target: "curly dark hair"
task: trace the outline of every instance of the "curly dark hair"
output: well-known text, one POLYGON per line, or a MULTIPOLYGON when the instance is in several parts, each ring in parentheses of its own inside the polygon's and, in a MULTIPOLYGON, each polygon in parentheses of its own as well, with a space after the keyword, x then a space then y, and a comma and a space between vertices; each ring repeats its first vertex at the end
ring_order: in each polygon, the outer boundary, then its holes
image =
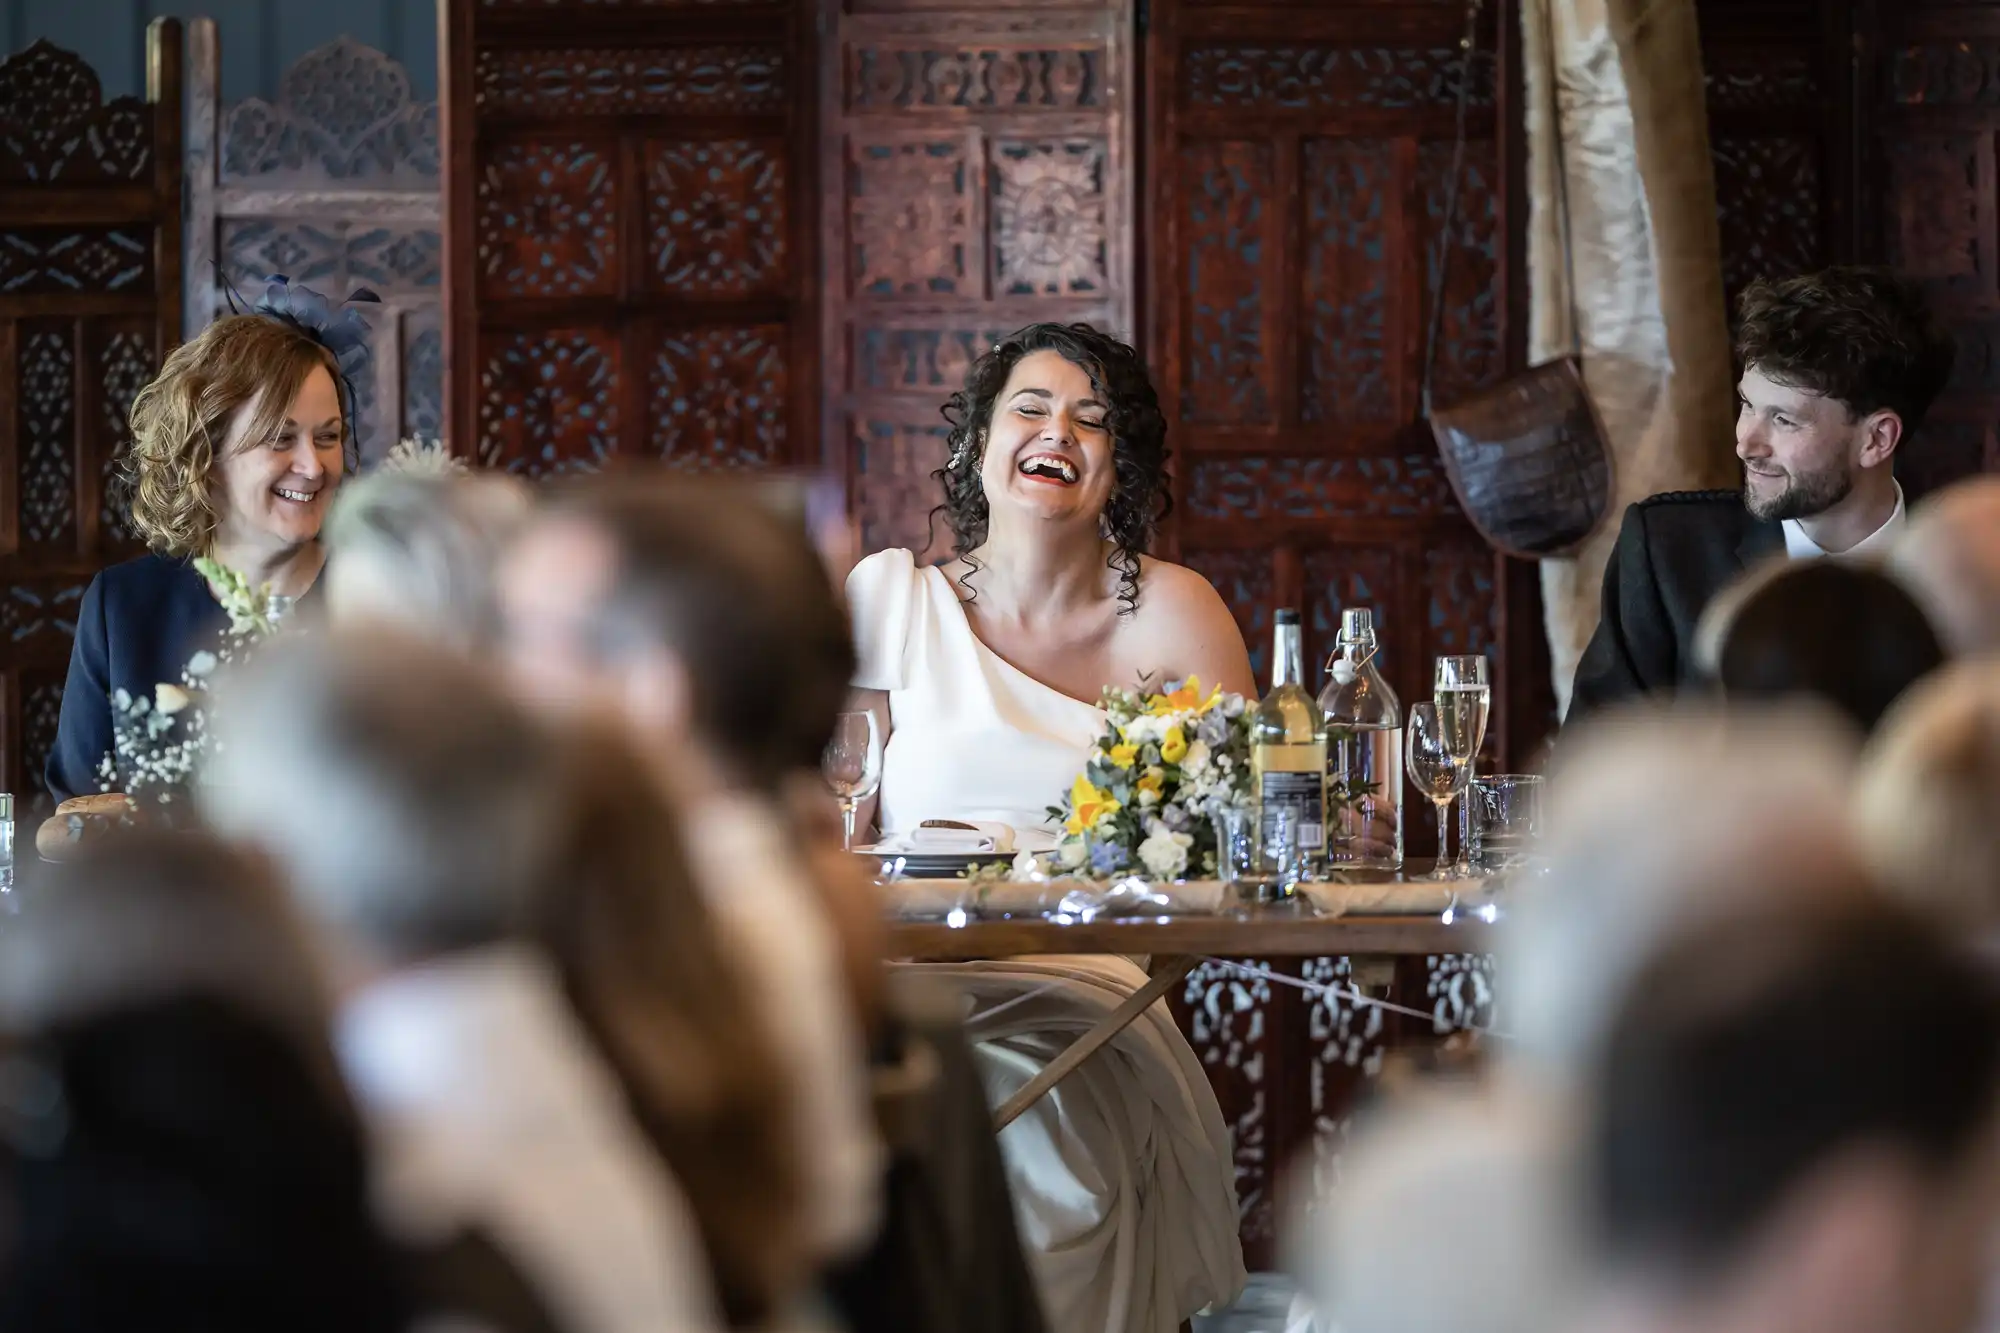
POLYGON ((1754 282, 1739 297, 1735 352, 1741 368, 1754 367, 1773 381, 1840 401, 1856 418, 1889 408, 1901 418, 1906 437, 1915 432, 1950 377, 1956 352, 1954 339, 1935 318, 1920 286, 1881 267, 1832 267, 1813 274, 1754 282))
POLYGON ((1115 550, 1108 564, 1120 573, 1121 614, 1128 615, 1138 608, 1140 563, 1160 521, 1171 511, 1164 416, 1144 364, 1134 348, 1086 324, 1035 323, 1008 336, 970 366, 963 389, 953 394, 940 411, 950 425, 948 462, 932 475, 942 485, 944 500, 930 514, 931 532, 942 514, 953 535, 953 554, 969 566, 958 582, 977 598, 968 580, 981 566, 969 554, 986 540, 990 507, 979 475, 986 435, 997 399, 1017 363, 1032 352, 1054 351, 1086 372, 1096 395, 1108 405, 1106 426, 1112 438, 1116 485, 1104 513, 1105 531, 1115 550))

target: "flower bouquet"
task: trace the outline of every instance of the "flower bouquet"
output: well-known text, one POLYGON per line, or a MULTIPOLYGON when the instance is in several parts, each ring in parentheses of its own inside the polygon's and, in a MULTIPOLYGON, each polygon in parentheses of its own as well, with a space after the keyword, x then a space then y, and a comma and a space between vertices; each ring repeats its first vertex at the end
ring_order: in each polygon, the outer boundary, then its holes
POLYGON ((1063 804, 1049 809, 1052 819, 1060 820, 1064 833, 1050 857, 1057 872, 1105 879, 1123 873, 1143 873, 1156 880, 1181 880, 1192 870, 1212 876, 1218 860, 1213 818, 1224 809, 1246 806, 1250 802, 1249 710, 1243 697, 1215 689, 1204 695, 1200 679, 1191 676, 1156 693, 1107 687, 1100 700, 1108 724, 1063 804))

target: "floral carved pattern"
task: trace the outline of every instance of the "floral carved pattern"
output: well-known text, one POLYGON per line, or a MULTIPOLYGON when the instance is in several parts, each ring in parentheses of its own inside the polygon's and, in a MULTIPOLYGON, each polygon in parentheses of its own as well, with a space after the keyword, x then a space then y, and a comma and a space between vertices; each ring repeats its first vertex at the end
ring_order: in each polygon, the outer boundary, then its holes
POLYGON ((1006 336, 1006 329, 919 329, 870 327, 856 332, 855 387, 872 391, 960 389, 971 363, 1006 336))
MULTIPOLYGON (((1455 106, 1464 62, 1456 47, 1370 48, 1327 45, 1232 45, 1195 46, 1182 53, 1182 96, 1189 107, 1246 110, 1414 109, 1455 106)), ((1469 102, 1475 107, 1493 105, 1493 68, 1489 54, 1475 59, 1469 102)))
POLYGON ((963 141, 954 139, 854 144, 849 157, 850 269, 854 293, 872 296, 936 296, 960 294, 975 261, 970 190, 974 187, 963 141))
POLYGON ((783 47, 775 46, 712 46, 652 49, 481 50, 477 53, 474 77, 476 103, 481 112, 553 115, 599 115, 637 112, 716 113, 764 113, 782 111, 787 97, 783 47))
POLYGON ((0 181, 62 183, 98 181, 145 182, 152 168, 151 110, 136 97, 122 97, 105 104, 97 74, 78 55, 42 40, 0 62, 0 181))
POLYGON ((1301 384, 1301 416, 1306 422, 1383 420, 1393 416, 1395 407, 1386 353, 1389 298, 1385 206, 1395 179, 1395 149, 1387 140, 1310 139, 1303 146, 1303 177, 1306 182, 1305 363, 1301 384))
POLYGON ((2000 105, 2000 43, 1961 40, 1947 44, 1906 46, 1886 54, 1887 74, 1886 84, 1891 102, 1900 105, 1932 105, 1962 107, 1989 107, 2000 105))
MULTIPOLYGON (((1272 1136, 1274 1080, 1270 1063, 1275 1057, 1272 1027, 1273 983, 1261 977, 1245 974, 1218 962, 1202 961, 1186 976, 1175 1007, 1181 1026, 1227 1113, 1241 1234, 1246 1243, 1267 1241, 1275 1232, 1275 1188, 1279 1149, 1272 1136)), ((1269 960, 1245 960, 1259 967, 1269 967, 1269 960)))
POLYGON ((443 337, 433 318, 430 327, 406 328, 402 362, 402 435, 426 439, 440 439, 443 431, 443 384, 444 372, 443 337))
POLYGON ((1716 135, 1711 146, 1717 196, 1724 286, 1731 297, 1759 277, 1784 277, 1817 269, 1821 261, 1819 148, 1809 140, 1763 136, 1716 135))
POLYGON ((230 107, 218 125, 221 174, 226 181, 259 180, 301 175, 347 180, 434 182, 439 174, 437 105, 415 100, 405 68, 384 53, 344 37, 307 53, 285 71, 276 103, 253 98, 230 107))
MULTIPOLYGON (((1436 364, 1435 392, 1439 401, 1448 404, 1493 382, 1502 369, 1501 316, 1499 307, 1500 247, 1496 151, 1491 140, 1473 140, 1467 144, 1457 226, 1444 298, 1444 317, 1436 364)), ((1443 225, 1453 146, 1443 141, 1420 145, 1417 167, 1425 198, 1424 254, 1429 265, 1443 225)))
POLYGON ((1106 148, 1100 140, 1068 140, 1056 143, 1001 142, 995 146, 992 165, 995 206, 994 248, 998 289, 1005 295, 1062 295, 1102 293, 1106 288, 1108 271, 1105 188, 1106 148))
POLYGON ((1887 196, 1893 210, 1888 239, 1891 264, 1918 278, 1954 282, 1977 279, 1982 270, 1982 235, 1979 219, 1981 138, 1968 135, 1909 137, 1897 141, 1888 155, 1890 186, 1887 196))
POLYGON ((1268 143, 1229 142, 1196 144, 1183 149, 1182 173, 1185 189, 1187 344, 1183 358, 1182 417, 1193 423, 1241 423, 1269 421, 1273 397, 1269 349, 1264 345, 1262 265, 1264 256, 1267 204, 1273 191, 1273 150, 1268 143))
POLYGON ((1434 454, 1415 454, 1401 458, 1324 456, 1298 457, 1215 457, 1197 460, 1188 476, 1187 499, 1190 512, 1204 518, 1262 522, 1278 519, 1315 520, 1373 517, 1430 518, 1458 513, 1444 472, 1434 454))
POLYGON ((356 286, 369 286, 382 294, 436 290, 441 280, 441 238, 437 229, 421 227, 395 228, 339 220, 322 224, 262 219, 223 220, 220 227, 221 264, 229 281, 245 292, 272 273, 284 272, 294 280, 343 295, 356 286))
POLYGON ((1359 1086, 1379 1075, 1387 1045, 1383 1011, 1378 1005, 1358 1003, 1351 992, 1357 981, 1351 958, 1325 957, 1302 960, 1301 979, 1325 990, 1300 994, 1307 1013, 1307 1039, 1310 1051, 1308 1105, 1312 1128, 1311 1162, 1315 1197, 1322 1197, 1339 1182, 1338 1156, 1346 1141, 1359 1086))
MULTIPOLYGON (((941 555, 943 551, 926 551, 929 539, 928 514, 940 499, 933 475, 946 461, 946 428, 941 425, 911 425, 891 422, 857 421, 854 431, 856 508, 866 552, 899 547, 915 551, 920 559, 941 555)), ((938 539, 941 547, 950 539, 940 524, 938 539)))
POLYGON ((673 466, 694 471, 766 468, 781 461, 785 455, 786 413, 785 328, 781 324, 748 328, 677 331, 662 337, 651 368, 652 449, 673 466))
POLYGON ((142 228, 110 227, 76 229, 23 227, 0 232, 0 295, 21 296, 48 293, 85 293, 141 291, 150 287, 153 275, 153 249, 148 231, 142 228))
POLYGON ((655 281, 663 288, 681 294, 737 295, 783 289, 786 268, 784 151, 781 143, 745 139, 651 142, 646 148, 648 242, 655 281))
POLYGON ((44 326, 25 330, 20 345, 18 373, 22 461, 19 517, 23 539, 30 543, 50 543, 73 538, 75 530, 74 432, 75 365, 69 328, 44 326))
POLYGON ((477 453, 479 463, 530 477, 595 470, 615 451, 619 421, 616 388, 620 369, 616 336, 601 330, 555 330, 544 333, 502 335, 488 340, 482 356, 477 453))
POLYGON ((1103 71, 1105 56, 1101 46, 1049 50, 995 49, 937 50, 858 46, 847 52, 848 106, 856 112, 939 108, 1073 110, 1104 105, 1103 71))
MULTIPOLYGON (((1397 551, 1392 547, 1343 545, 1309 551, 1304 558, 1306 653, 1309 663, 1324 662, 1334 649, 1343 611, 1352 607, 1372 610, 1376 625, 1391 628, 1401 607, 1397 551)), ((1387 664, 1394 666, 1392 654, 1387 664)))
POLYGON ((113 543, 128 544, 138 541, 132 528, 119 474, 121 463, 130 446, 130 409, 138 393, 153 377, 156 365, 151 337, 144 333, 130 330, 112 333, 105 341, 100 358, 101 388, 99 398, 105 417, 106 438, 116 442, 115 447, 106 451, 102 467, 102 501, 99 518, 102 535, 113 543))
POLYGON ((547 297, 614 294, 616 290, 617 235, 615 167, 609 154, 593 144, 519 142, 499 145, 489 153, 478 186, 477 249, 482 291, 498 297, 547 297))
POLYGON ((1818 94, 1818 82, 1811 55, 1793 48, 1749 47, 1721 43, 1702 52, 1706 105, 1710 111, 1761 111, 1810 106, 1818 94))
MULTIPOLYGON (((80 584, 52 587, 12 586, 0 597, 0 634, 9 644, 19 647, 44 639, 74 640, 77 614, 84 588, 80 584)), ((66 656, 70 650, 68 644, 58 642, 59 652, 66 656)))
POLYGON ((1428 548, 1423 556, 1426 591, 1426 656, 1493 654, 1499 642, 1498 603, 1494 581, 1494 555, 1486 547, 1467 544, 1428 548))
POLYGON ((61 681, 43 681, 25 689, 21 710, 22 726, 21 756, 29 790, 36 794, 46 790, 44 772, 48 756, 53 749, 58 732, 63 686, 61 681))

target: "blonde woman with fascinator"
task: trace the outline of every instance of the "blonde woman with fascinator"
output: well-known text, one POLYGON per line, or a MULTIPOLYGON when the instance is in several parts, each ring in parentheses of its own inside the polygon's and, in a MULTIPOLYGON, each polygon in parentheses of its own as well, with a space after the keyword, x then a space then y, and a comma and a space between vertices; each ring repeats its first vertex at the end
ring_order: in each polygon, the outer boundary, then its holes
MULTIPOLYGON (((213 647, 229 620, 195 560, 204 556, 289 599, 313 594, 325 560, 319 531, 354 456, 354 378, 367 364, 367 327, 352 306, 337 310, 321 296, 277 276, 254 309, 220 319, 169 356, 159 376, 136 396, 131 415, 132 444, 123 464, 133 526, 150 553, 99 572, 82 597, 56 740, 45 769, 46 785, 57 802, 102 789, 99 767, 114 749, 112 695, 118 691, 149 698, 158 684, 177 682, 194 653, 213 647)), ((363 290, 350 300, 375 300, 363 290)))

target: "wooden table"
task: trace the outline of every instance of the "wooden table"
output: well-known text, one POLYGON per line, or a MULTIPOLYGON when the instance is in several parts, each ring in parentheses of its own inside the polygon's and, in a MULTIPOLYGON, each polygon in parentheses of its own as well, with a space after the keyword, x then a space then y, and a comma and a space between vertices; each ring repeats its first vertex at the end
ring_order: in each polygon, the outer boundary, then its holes
MULTIPOLYGON (((1320 912, 1305 902, 1225 908, 1217 913, 1093 919, 1063 923, 1032 915, 990 919, 956 913, 946 919, 892 918, 889 925, 890 953, 910 960, 944 962, 1031 955, 1104 953, 1153 956, 1150 981, 1064 1050, 996 1111, 996 1125, 1002 1129, 1182 981, 1204 955, 1244 956, 1413 955, 1477 953, 1491 949, 1492 925, 1476 913, 1444 910, 1452 895, 1446 886, 1425 887, 1419 880, 1384 877, 1369 889, 1419 899, 1434 891, 1439 910, 1418 914, 1405 910, 1388 914, 1320 912)), ((914 886, 944 896, 950 884, 921 882, 914 886)))

